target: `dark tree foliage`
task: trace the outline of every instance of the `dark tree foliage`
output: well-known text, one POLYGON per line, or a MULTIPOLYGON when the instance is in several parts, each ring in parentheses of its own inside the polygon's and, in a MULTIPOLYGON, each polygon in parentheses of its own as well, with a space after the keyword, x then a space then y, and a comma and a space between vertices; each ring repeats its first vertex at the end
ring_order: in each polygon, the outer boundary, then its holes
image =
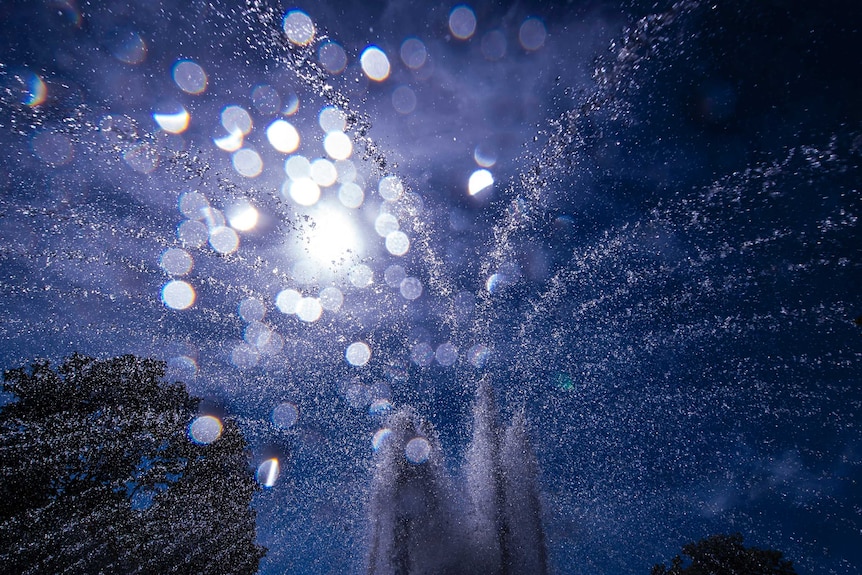
POLYGON ((662 564, 656 565, 652 568, 651 575, 797 575, 790 561, 783 559, 783 553, 775 550, 764 550, 754 547, 744 547, 743 536, 737 533, 730 535, 715 535, 701 540, 695 543, 687 543, 681 553, 689 559, 685 561, 678 555, 672 560, 672 564, 669 568, 662 564))
POLYGON ((0 569, 9 573, 255 573, 265 550, 255 544, 255 517, 250 505, 254 491, 259 488, 250 473, 245 441, 234 423, 226 420, 221 438, 208 445, 197 445, 188 439, 186 431, 198 405, 181 384, 164 384, 165 363, 128 356, 102 361, 75 355, 54 370, 46 361, 4 373, 4 390, 14 397, 0 411, 0 569))

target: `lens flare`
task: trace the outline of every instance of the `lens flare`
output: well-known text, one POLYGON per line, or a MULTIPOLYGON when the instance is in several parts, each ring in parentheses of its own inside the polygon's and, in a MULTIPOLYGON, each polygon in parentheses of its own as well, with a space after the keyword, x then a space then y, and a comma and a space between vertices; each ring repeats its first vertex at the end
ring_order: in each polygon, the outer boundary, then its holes
POLYGON ((280 474, 280 468, 278 460, 279 459, 273 458, 266 460, 259 465, 256 475, 257 481, 265 488, 272 488, 275 484, 280 474))
POLYGON ((196 63, 190 60, 179 60, 173 65, 172 75, 175 82, 180 89, 188 94, 197 95, 203 93, 206 89, 208 80, 204 69, 196 63))
POLYGON ((189 283, 179 280, 174 280, 165 284, 161 291, 161 299, 165 306, 177 310, 183 310, 192 306, 196 299, 196 294, 194 289, 189 283))
POLYGON ((160 256, 160 267, 167 273, 174 276, 180 276, 185 275, 191 271, 193 264, 192 256, 185 250, 177 248, 169 248, 160 256))
POLYGON ((473 36, 475 32, 477 23, 475 14, 471 8, 465 5, 458 5, 450 13, 448 22, 450 31, 453 36, 461 40, 466 40, 473 36))
POLYGON ((291 153, 299 147, 300 141, 300 136, 298 131, 291 123, 284 120, 276 120, 267 127, 266 134, 269 143, 278 151, 284 153, 291 153))
POLYGON ((494 184, 494 179, 492 173, 486 169, 479 169, 472 173, 468 181, 468 192, 470 196, 474 196, 485 190, 494 184))
POLYGON ((324 204, 319 206, 310 214, 301 231, 302 247, 311 259, 319 265, 334 271, 339 271, 362 251, 363 245, 357 229, 353 221, 342 208, 337 205, 324 204))
POLYGON ((309 44, 313 41, 315 33, 315 27, 313 22, 309 15, 300 10, 292 10, 285 15, 283 21, 283 29, 289 41, 296 45, 304 46, 309 44))
POLYGON ((544 45, 547 35, 547 31, 543 22, 539 18, 531 17, 525 20, 520 27, 518 36, 521 46, 528 51, 534 51, 539 49, 544 45))
POLYGON ((247 231, 251 230, 257 225, 259 217, 259 213, 255 207, 251 203, 246 200, 241 200, 228 207, 226 211, 227 220, 232 228, 241 231, 247 231))
POLYGON ((153 119, 163 131, 174 134, 179 134, 185 131, 189 125, 190 115, 186 109, 180 106, 180 110, 174 113, 153 113, 153 119))
POLYGON ((363 52, 360 58, 360 63, 363 71, 370 80, 381 82, 387 79, 390 73, 391 66, 388 58, 383 50, 373 45, 367 47, 363 52))
POLYGON ((284 402, 273 409, 272 416, 273 424, 277 427, 283 429, 287 429, 295 425, 299 417, 299 410, 295 404, 288 402, 284 402))
POLYGON ((359 367, 366 365, 369 361, 371 357, 371 349, 365 342, 354 342, 347 347, 345 354, 346 361, 354 366, 359 367))
POLYGON ((212 443, 221 437, 223 427, 221 422, 216 416, 204 415, 194 419, 189 426, 188 431, 189 436, 193 442, 200 445, 204 445, 212 443))
POLYGON ((405 447, 405 456, 410 463, 417 464, 425 463, 430 458, 431 448, 430 443, 423 437, 415 437, 409 441, 405 447))

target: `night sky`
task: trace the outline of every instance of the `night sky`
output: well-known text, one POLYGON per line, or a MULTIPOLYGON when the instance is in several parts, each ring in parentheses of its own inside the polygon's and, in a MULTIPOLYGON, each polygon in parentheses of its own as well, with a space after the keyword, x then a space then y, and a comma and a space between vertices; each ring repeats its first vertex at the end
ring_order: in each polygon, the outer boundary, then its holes
POLYGON ((6 0, 0 8, 0 365, 11 369, 44 357, 56 362, 75 352, 102 358, 131 353, 167 360, 170 376, 204 399, 201 415, 236 418, 253 449, 250 472, 276 458, 281 474, 258 473, 265 487, 256 500, 259 541, 269 548, 261 573, 362 573, 373 437, 388 409, 411 405, 437 428, 450 473, 460 476, 477 380, 490 376, 504 417, 524 409, 539 463, 544 521, 552 574, 644 574, 694 539, 740 531, 748 544, 782 549, 801 574, 852 574, 862 569, 862 297, 862 98, 860 11, 855 2, 634 1, 506 2, 319 2, 6 0))

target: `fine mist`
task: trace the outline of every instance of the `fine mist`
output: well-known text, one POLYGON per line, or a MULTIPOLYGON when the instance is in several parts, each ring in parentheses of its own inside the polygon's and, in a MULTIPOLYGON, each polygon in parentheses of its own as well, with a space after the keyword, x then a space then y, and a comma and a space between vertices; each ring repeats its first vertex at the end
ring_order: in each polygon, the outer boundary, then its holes
POLYGON ((547 574, 547 562, 537 481, 538 467, 528 436, 524 414, 519 411, 505 429, 500 428, 492 387, 486 378, 478 383, 474 405, 472 436, 459 477, 464 477, 463 485, 455 481, 446 468, 439 439, 433 426, 408 406, 387 417, 376 456, 370 496, 367 571, 369 575, 411 575, 418 574, 463 575, 480 573, 492 575, 547 574))

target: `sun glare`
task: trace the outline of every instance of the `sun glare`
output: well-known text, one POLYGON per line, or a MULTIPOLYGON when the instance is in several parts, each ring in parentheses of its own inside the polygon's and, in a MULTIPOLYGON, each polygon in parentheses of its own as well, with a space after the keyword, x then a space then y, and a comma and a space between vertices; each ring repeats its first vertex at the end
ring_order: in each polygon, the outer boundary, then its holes
POLYGON ((321 204, 310 214, 309 219, 302 229, 301 244, 302 248, 310 258, 319 265, 334 271, 344 270, 351 261, 355 260, 362 248, 362 241, 359 233, 353 221, 340 205, 321 204))

